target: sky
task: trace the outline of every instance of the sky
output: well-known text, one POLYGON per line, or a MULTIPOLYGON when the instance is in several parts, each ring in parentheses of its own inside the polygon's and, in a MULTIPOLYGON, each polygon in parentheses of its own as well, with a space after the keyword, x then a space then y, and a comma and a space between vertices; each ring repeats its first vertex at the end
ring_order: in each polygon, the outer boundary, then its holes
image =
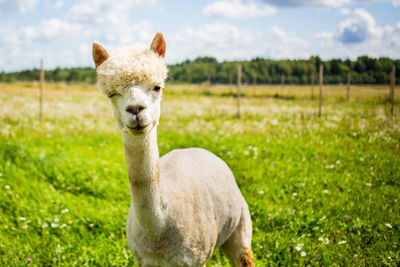
POLYGON ((110 53, 117 48, 139 42, 150 45, 155 33, 160 30, 164 33, 167 43, 166 63, 171 64, 202 56, 212 56, 220 60, 244 60, 260 57, 276 59, 303 59, 318 54, 322 59, 341 58, 354 59, 361 55, 380 57, 400 58, 400 0, 201 0, 197 1, 159 0, 121 0, 117 1, 101 0, 0 0, 0 71, 11 71, 38 68, 42 58, 46 69, 58 67, 78 67, 93 66, 91 51, 93 41, 100 41, 110 53))

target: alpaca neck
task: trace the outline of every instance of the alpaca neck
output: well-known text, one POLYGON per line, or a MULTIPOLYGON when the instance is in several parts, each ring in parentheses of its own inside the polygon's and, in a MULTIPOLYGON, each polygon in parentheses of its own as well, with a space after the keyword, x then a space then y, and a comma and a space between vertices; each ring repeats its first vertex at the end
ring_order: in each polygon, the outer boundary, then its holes
POLYGON ((123 139, 126 163, 129 179, 131 198, 131 212, 133 212, 134 219, 142 229, 149 232, 156 233, 162 220, 161 203, 161 196, 159 184, 160 177, 159 156, 157 141, 157 130, 155 126, 146 136, 140 137, 134 137, 123 133, 123 139))

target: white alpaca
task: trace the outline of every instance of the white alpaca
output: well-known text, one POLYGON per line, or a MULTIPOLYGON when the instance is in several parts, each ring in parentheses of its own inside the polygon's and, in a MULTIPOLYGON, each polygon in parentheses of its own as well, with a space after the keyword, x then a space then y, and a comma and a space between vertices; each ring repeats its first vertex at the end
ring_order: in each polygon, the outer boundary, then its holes
POLYGON ((116 119, 122 134, 131 195, 131 204, 126 227, 128 244, 139 266, 204 266, 216 248, 220 245, 235 266, 255 266, 251 246, 252 227, 248 207, 235 181, 233 174, 225 162, 210 152, 199 148, 173 150, 160 159, 157 144, 157 126, 159 121, 162 90, 167 74, 167 69, 163 62, 166 50, 166 43, 162 33, 157 33, 149 49, 139 44, 120 49, 110 56, 103 46, 98 43, 93 43, 93 57, 98 78, 98 87, 110 98, 116 119))

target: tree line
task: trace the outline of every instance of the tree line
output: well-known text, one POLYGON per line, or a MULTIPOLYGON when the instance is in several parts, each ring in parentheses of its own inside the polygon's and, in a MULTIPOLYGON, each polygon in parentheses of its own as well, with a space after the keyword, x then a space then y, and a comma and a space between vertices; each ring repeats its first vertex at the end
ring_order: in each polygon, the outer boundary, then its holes
MULTIPOLYGON (((169 66, 169 83, 199 83, 206 82, 222 84, 236 83, 237 75, 237 66, 240 62, 242 66, 242 83, 252 84, 255 82, 258 84, 279 84, 283 75, 285 84, 308 84, 312 83, 312 77, 315 76, 315 82, 318 83, 318 71, 321 64, 324 66, 324 83, 329 84, 339 84, 347 82, 348 73, 351 73, 353 84, 388 84, 390 81, 390 74, 394 64, 397 70, 396 77, 398 82, 400 77, 400 59, 394 60, 388 57, 374 58, 366 56, 361 56, 353 61, 349 59, 344 60, 340 59, 323 60, 318 56, 313 56, 308 59, 290 60, 274 60, 261 58, 257 58, 247 61, 228 61, 218 62, 216 58, 210 57, 199 57, 193 60, 187 60, 183 62, 169 66)), ((89 67, 83 68, 57 68, 45 71, 46 81, 74 83, 74 82, 95 83, 96 79, 96 75, 94 69, 89 67)), ((32 69, 15 72, 0 72, 0 82, 31 81, 39 80, 39 69, 32 69)))

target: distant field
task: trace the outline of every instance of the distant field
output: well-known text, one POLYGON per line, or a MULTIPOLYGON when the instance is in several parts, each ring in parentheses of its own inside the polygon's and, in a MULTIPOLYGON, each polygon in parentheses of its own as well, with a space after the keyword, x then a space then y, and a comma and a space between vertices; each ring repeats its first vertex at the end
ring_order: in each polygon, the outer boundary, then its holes
MULTIPOLYGON (((278 265, 344 266, 351 265, 400 266, 400 93, 396 92, 395 116, 391 117, 387 86, 352 86, 350 102, 346 100, 346 89, 342 86, 324 86, 323 116, 319 119, 317 97, 319 86, 315 85, 315 95, 312 99, 310 86, 285 86, 282 92, 280 86, 246 86, 242 88, 241 119, 235 119, 236 101, 233 95, 237 87, 197 85, 176 85, 165 87, 158 139, 161 155, 175 148, 198 146, 208 149, 224 159, 232 169, 251 210, 253 222, 253 247, 257 266, 278 265)), ((44 124, 38 123, 38 85, 33 83, 0 84, 0 265, 25 265, 26 261, 39 265, 83 266, 133 265, 134 260, 127 246, 125 235, 125 223, 130 203, 129 189, 122 148, 122 141, 116 126, 108 100, 92 85, 46 84, 44 124)), ((218 250, 206 266, 229 266, 228 260, 218 250)))

